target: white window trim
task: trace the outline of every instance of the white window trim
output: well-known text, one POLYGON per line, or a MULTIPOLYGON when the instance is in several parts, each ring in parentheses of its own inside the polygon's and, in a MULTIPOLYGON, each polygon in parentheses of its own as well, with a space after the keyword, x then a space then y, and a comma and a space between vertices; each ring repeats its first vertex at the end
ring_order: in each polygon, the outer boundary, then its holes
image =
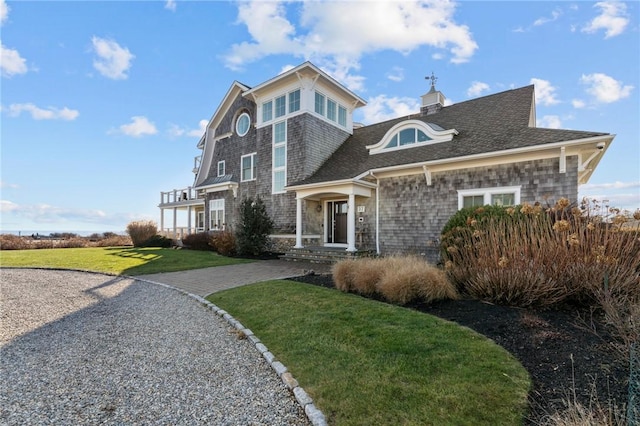
POLYGON ((345 129, 347 128, 349 121, 349 117, 350 109, 335 99, 318 90, 313 90, 313 114, 318 117, 320 117, 325 121, 332 124, 345 129), (321 114, 315 111, 315 95, 316 93, 324 97, 323 108, 325 113, 321 114), (334 121, 328 115, 328 102, 330 101, 336 104, 335 112, 336 116, 334 121), (341 107, 346 111, 345 122, 344 124, 339 123, 339 113, 341 107))
POLYGON ((250 115, 246 112, 243 112, 237 117, 235 125, 235 130, 237 135, 241 137, 245 136, 249 131, 251 127, 251 119, 250 115), (240 120, 244 117, 246 117, 248 121, 248 125, 246 131, 242 134, 239 129, 240 120))
POLYGON ((272 194, 279 194, 287 192, 284 189, 279 191, 275 191, 275 176, 276 172, 284 171, 284 186, 286 186, 287 180, 287 135, 288 131, 287 124, 286 120, 277 123, 273 123, 273 127, 272 152, 272 194), (275 167, 275 156, 276 148, 280 147, 284 147, 284 166, 279 167, 275 167), (284 131, 285 129, 284 141, 276 143, 275 140, 275 126, 281 123, 284 123, 284 131))
POLYGON ((302 88, 298 87, 283 93, 281 92, 276 95, 261 101, 259 108, 259 115, 260 121, 258 125, 260 127, 273 124, 274 121, 280 121, 284 119, 298 115, 303 113, 303 92, 302 88), (290 95, 298 90, 299 93, 299 98, 298 109, 295 111, 290 111, 291 106, 290 101, 290 95), (283 115, 276 116, 276 99, 280 98, 285 97, 285 110, 283 115), (270 103, 272 106, 272 111, 271 118, 267 120, 264 120, 264 105, 270 103))
POLYGON ((225 220, 225 198, 210 200, 209 205, 209 226, 210 230, 224 230, 226 225, 225 220), (215 222, 214 226, 214 219, 218 219, 215 222), (221 224, 218 226, 218 222, 221 224))
POLYGON ((520 203, 521 186, 510 186, 506 187, 483 188, 464 190, 458 190, 458 210, 462 209, 464 204, 463 201, 465 196, 484 196, 484 201, 483 205, 491 205, 491 201, 492 195, 499 194, 514 194, 514 201, 515 205, 521 204, 520 203))
POLYGON ((222 161, 218 161, 217 166, 217 176, 220 177, 225 175, 226 173, 226 169, 225 160, 220 160, 222 161), (220 173, 221 165, 222 167, 222 173, 220 173))
POLYGON ((454 129, 445 130, 441 131, 434 129, 426 123, 419 120, 407 120, 397 124, 387 131, 387 132, 381 140, 375 144, 366 146, 369 151, 370 155, 417 147, 451 141, 458 131, 454 129), (405 129, 416 129, 416 128, 424 132, 431 140, 400 146, 388 148, 384 148, 396 134, 405 129))
POLYGON ((255 159, 257 154, 255 151, 254 153, 252 153, 241 156, 240 172, 241 178, 241 182, 245 182, 257 180, 255 174, 257 174, 257 170, 253 171, 256 167, 255 163, 255 159), (243 168, 243 166, 244 158, 249 157, 251 158, 251 175, 252 175, 250 179, 244 179, 243 168))

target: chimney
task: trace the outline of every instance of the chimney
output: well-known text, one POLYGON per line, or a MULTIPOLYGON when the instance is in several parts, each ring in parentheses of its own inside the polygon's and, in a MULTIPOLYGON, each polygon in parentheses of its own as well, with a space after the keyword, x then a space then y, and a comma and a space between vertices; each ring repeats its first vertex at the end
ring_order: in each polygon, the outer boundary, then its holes
POLYGON ((435 83, 437 80, 433 73, 431 77, 424 77, 428 80, 431 80, 431 88, 429 92, 421 96, 422 102, 421 111, 421 115, 424 116, 430 115, 439 112, 443 106, 445 102, 445 96, 439 91, 435 90, 435 83))

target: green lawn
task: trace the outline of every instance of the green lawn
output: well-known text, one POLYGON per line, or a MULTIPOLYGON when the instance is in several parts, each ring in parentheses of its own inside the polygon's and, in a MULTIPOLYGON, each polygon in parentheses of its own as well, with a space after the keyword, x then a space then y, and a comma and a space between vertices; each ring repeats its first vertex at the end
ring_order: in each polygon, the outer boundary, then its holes
POLYGON ((110 247, 112 248, 75 248, 24 250, 0 250, 0 266, 27 267, 44 267, 88 270, 108 273, 130 275, 139 275, 163 272, 168 272, 251 262, 250 260, 224 257, 213 252, 189 250, 181 250, 157 248, 110 247))
POLYGON ((506 350, 473 331, 419 312, 370 300, 338 291, 290 281, 277 280, 233 289, 210 295, 209 300, 229 312, 257 335, 277 357, 285 364, 333 425, 520 425, 526 413, 526 403, 530 380, 527 372, 506 350))

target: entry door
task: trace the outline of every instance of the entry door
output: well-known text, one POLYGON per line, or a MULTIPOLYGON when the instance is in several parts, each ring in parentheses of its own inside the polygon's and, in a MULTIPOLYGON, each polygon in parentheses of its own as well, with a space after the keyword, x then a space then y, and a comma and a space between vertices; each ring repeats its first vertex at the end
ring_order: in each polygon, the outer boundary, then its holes
POLYGON ((328 207, 327 211, 328 213, 327 242, 337 244, 347 244, 347 213, 348 205, 347 201, 333 201, 328 203, 328 207))

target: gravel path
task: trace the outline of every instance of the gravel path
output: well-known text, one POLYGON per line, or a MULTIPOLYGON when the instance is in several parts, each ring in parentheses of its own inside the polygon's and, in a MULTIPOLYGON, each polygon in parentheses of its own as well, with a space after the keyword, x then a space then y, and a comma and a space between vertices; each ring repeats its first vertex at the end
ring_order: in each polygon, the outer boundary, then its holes
POLYGON ((241 339, 225 321, 195 300, 174 290, 132 279, 68 271, 0 269, 0 423, 9 425, 24 424, 122 424, 309 425, 308 419, 292 394, 248 339, 241 339))

